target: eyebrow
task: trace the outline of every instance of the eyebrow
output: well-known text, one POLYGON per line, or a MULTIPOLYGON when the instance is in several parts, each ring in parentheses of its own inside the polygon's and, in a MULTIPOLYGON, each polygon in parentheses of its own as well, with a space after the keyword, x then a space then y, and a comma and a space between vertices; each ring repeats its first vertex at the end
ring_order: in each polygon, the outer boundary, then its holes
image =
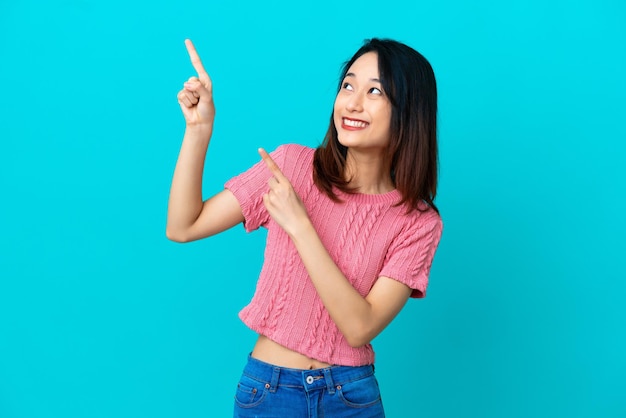
MULTIPOLYGON (((377 78, 371 78, 370 81, 376 82, 382 84, 382 82, 377 78)), ((357 76, 353 73, 347 73, 345 77, 355 77, 357 76)))

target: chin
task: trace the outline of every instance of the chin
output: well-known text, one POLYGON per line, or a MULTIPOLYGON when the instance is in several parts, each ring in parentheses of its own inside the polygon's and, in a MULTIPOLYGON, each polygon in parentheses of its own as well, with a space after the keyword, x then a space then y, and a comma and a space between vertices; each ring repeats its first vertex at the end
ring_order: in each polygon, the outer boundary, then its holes
POLYGON ((347 148, 351 148, 359 145, 357 144, 359 143, 355 143, 355 141, 353 141, 347 140, 338 135, 338 143, 347 148))

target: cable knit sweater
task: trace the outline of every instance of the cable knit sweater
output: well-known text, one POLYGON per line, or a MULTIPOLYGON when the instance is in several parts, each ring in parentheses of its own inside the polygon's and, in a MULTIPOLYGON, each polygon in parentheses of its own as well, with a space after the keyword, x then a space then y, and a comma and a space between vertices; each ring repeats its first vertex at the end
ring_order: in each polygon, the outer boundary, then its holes
MULTIPOLYGON (((314 149, 292 144, 278 147, 271 155, 300 197, 320 238, 333 260, 362 297, 367 295, 379 276, 384 276, 400 281, 413 289, 411 297, 424 297, 427 285, 429 271, 442 231, 442 221, 434 210, 406 212, 406 206, 394 206, 401 197, 397 190, 377 195, 336 193, 343 202, 334 202, 314 185, 312 174, 314 149)), ((313 285, 294 245, 280 226, 273 221, 264 206, 262 196, 268 189, 269 171, 261 161, 245 172, 227 182, 225 187, 233 192, 240 204, 244 215, 244 228, 249 232, 263 226, 268 230, 264 262, 252 301, 238 314, 242 321, 253 330, 290 349, 321 361, 337 365, 356 366, 374 363, 374 353, 370 344, 357 348, 350 347, 326 310, 313 285)))

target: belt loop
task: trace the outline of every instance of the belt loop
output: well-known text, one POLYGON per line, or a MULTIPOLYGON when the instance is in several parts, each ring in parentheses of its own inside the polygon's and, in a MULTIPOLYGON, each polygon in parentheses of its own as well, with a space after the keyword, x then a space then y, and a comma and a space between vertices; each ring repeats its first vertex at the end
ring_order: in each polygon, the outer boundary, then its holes
POLYGON ((277 387, 280 373, 280 367, 273 367, 273 371, 271 379, 269 391, 273 393, 276 392, 277 387))
POLYGON ((331 369, 329 368, 324 368, 323 371, 329 395, 333 395, 335 392, 335 385, 332 376, 331 369))

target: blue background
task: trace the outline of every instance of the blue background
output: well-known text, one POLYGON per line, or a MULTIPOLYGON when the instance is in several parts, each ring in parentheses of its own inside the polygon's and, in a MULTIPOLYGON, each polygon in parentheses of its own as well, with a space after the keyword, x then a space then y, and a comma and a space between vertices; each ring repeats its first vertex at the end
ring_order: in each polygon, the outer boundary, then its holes
POLYGON ((175 95, 193 71, 182 40, 193 39, 214 82, 218 117, 205 172, 205 197, 220 190, 226 180, 257 161, 256 147, 271 149, 285 141, 318 146, 327 127, 340 66, 369 36, 391 37, 412 45, 430 59, 439 81, 441 184, 437 201, 445 221, 445 232, 433 266, 428 298, 412 302, 374 343, 382 393, 389 417, 626 417, 626 270, 624 266, 626 129, 626 5, 622 0, 536 1, 331 2, 326 0, 286 2, 64 0, 3 2, 0 7, 0 161, 2 241, 0 256, 0 418, 95 417, 229 417, 235 385, 255 337, 236 316, 251 297, 262 260, 264 233, 246 234, 241 226, 208 240, 184 245, 167 242, 164 231, 169 185, 185 125, 175 95))

